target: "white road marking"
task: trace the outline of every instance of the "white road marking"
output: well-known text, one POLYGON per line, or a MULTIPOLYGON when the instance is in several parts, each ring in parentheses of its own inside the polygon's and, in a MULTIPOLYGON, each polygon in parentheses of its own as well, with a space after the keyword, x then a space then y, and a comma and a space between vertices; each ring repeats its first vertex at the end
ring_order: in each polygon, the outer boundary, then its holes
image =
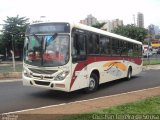
POLYGON ((62 103, 60 104, 47 106, 36 108, 27 109, 18 111, 11 112, 5 113, 1 113, 4 114, 13 114, 23 112, 34 110, 44 109, 47 108, 52 107, 61 106, 66 104, 68 103, 62 103))
POLYGON ((132 91, 124 93, 123 93, 112 95, 100 97, 95 98, 86 100, 77 101, 68 103, 64 103, 60 104, 47 106, 36 108, 28 109, 17 111, 5 113, 1 113, 4 114, 13 114, 23 112, 34 110, 45 109, 45 108, 54 107, 65 105, 70 104, 76 103, 80 103, 86 101, 91 101, 99 99, 112 97, 117 96, 123 95, 131 93, 142 92, 140 91, 150 90, 158 88, 160 88, 160 86, 156 87, 150 88, 140 90, 132 91))

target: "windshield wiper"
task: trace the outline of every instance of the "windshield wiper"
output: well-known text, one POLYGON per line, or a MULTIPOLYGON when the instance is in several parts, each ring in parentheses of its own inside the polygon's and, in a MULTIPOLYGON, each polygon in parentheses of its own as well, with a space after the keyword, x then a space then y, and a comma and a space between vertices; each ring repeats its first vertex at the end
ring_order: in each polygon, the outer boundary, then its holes
MULTIPOLYGON (((45 45, 43 47, 45 48, 43 49, 43 55, 46 52, 47 45, 49 45, 47 42, 52 40, 52 41, 55 40, 55 39, 57 37, 58 34, 56 33, 51 36, 48 40, 45 39, 45 37, 43 38, 43 41, 44 41, 45 45)), ((42 57, 42 62, 44 62, 42 57)), ((47 36, 47 35, 46 35, 47 36)), ((43 57, 43 56, 42 56, 43 57)))
POLYGON ((40 50, 39 48, 40 52, 41 60, 41 65, 43 65, 43 52, 44 54, 43 49, 43 37, 42 40, 39 38, 38 37, 36 34, 33 34, 34 37, 40 45, 40 50))
POLYGON ((45 40, 45 47, 44 49, 46 52, 47 42, 48 41, 52 40, 51 39, 55 40, 55 38, 56 38, 58 34, 56 33, 55 33, 47 40, 45 40))

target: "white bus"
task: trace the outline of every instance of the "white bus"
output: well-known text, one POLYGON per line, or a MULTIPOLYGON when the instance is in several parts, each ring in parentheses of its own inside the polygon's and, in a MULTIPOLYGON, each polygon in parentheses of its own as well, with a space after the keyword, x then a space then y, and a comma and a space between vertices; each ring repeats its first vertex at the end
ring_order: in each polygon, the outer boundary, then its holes
POLYGON ((23 74, 23 85, 41 87, 49 89, 64 91, 68 92, 73 91, 84 88, 87 92, 92 92, 96 90, 100 84, 115 80, 122 78, 126 78, 131 79, 131 76, 140 73, 142 69, 142 43, 138 41, 121 36, 88 26, 80 24, 71 23, 63 22, 49 22, 45 23, 38 23, 29 25, 26 31, 25 38, 24 51, 23 74))

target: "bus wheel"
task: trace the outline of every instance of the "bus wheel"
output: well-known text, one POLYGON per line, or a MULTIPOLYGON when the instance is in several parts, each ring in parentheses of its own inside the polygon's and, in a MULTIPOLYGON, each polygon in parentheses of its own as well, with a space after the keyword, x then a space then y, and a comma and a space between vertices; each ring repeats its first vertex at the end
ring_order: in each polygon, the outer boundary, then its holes
POLYGON ((92 73, 89 80, 89 86, 84 90, 88 93, 90 93, 96 91, 98 87, 98 78, 96 74, 92 73))
POLYGON ((132 76, 132 71, 131 67, 129 67, 127 75, 127 80, 130 80, 132 76))

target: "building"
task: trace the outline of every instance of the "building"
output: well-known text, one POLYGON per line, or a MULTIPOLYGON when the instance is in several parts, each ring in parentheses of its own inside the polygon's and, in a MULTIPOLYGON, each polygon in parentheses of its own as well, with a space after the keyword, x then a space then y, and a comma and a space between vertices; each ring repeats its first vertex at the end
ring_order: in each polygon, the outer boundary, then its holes
POLYGON ((159 26, 156 26, 152 24, 151 23, 148 27, 148 30, 150 35, 152 39, 155 39, 155 36, 160 34, 160 31, 159 26))
POLYGON ((102 27, 101 28, 101 29, 106 31, 111 32, 113 29, 118 27, 119 26, 123 26, 123 20, 116 19, 112 20, 99 20, 98 22, 97 18, 93 17, 91 14, 87 16, 84 20, 80 20, 80 23, 83 24, 91 26, 96 24, 99 23, 107 23, 102 27))
MULTIPOLYGON (((110 20, 102 21, 106 23, 101 29, 106 31, 110 32, 119 26, 123 26, 123 20, 116 19, 111 21, 110 20)), ((101 24, 101 21, 100 22, 101 24)))
POLYGON ((85 19, 86 20, 80 20, 80 23, 91 26, 97 24, 98 22, 97 17, 96 19, 93 15, 92 17, 92 14, 88 15, 85 19))
POLYGON ((154 26, 155 35, 159 35, 160 33, 160 31, 159 26, 154 26))
POLYGON ((112 29, 117 28, 119 26, 123 26, 123 20, 115 19, 116 20, 112 20, 112 29))
POLYGON ((145 28, 144 27, 144 15, 143 14, 139 12, 137 15, 137 27, 145 28))
POLYGON ((149 37, 151 39, 155 39, 155 31, 154 27, 156 27, 152 24, 151 23, 148 27, 149 37))
POLYGON ((110 20, 107 20, 103 21, 98 21, 101 23, 105 23, 101 29, 106 31, 111 32, 112 30, 112 22, 110 20))
POLYGON ((80 20, 80 22, 81 24, 85 24, 85 20, 80 20))

